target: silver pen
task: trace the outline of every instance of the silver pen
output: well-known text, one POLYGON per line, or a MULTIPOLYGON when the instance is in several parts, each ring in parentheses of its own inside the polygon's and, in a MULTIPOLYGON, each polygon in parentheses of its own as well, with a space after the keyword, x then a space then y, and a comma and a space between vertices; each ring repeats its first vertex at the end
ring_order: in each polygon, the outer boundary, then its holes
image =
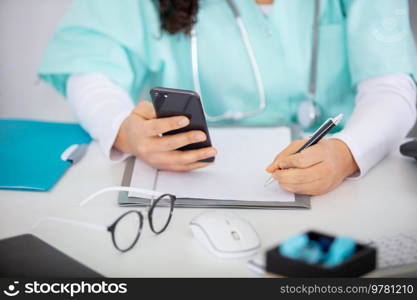
MULTIPOLYGON (((328 134, 331 129, 338 125, 343 118, 343 114, 339 114, 334 118, 330 118, 326 121, 316 130, 308 141, 298 150, 293 154, 296 154, 311 146, 312 146, 319 142, 322 138, 328 134)), ((265 182, 264 187, 265 187, 272 183, 274 180, 273 176, 271 175, 269 179, 265 182)))

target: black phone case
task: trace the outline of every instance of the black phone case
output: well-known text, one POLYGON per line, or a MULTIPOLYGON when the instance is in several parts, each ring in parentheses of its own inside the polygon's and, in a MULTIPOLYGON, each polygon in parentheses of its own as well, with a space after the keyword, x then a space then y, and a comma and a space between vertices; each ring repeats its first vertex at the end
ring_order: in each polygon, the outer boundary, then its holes
MULTIPOLYGON (((192 144, 177 149, 182 151, 193 150, 212 146, 207 124, 205 117, 203 108, 200 97, 197 93, 192 91, 166 88, 157 87, 152 89, 150 93, 155 110, 158 118, 163 118, 177 116, 185 116, 190 119, 190 123, 187 127, 165 133, 164 135, 170 135, 185 132, 192 130, 199 130, 205 132, 207 137, 206 141, 192 144)), ((211 157, 200 161, 204 162, 214 162, 215 158, 211 157)))

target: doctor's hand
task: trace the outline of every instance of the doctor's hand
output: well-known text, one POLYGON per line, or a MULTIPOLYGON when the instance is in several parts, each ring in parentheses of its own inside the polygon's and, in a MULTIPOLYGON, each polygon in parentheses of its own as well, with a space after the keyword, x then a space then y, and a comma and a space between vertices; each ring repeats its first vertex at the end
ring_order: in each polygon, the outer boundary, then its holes
POLYGON ((175 150, 190 144, 205 141, 207 137, 203 131, 190 131, 173 135, 161 136, 161 134, 177 129, 185 127, 189 125, 189 118, 182 116, 157 119, 153 104, 142 100, 127 118, 123 121, 114 145, 117 149, 125 153, 128 153, 140 158, 152 166, 159 169, 175 171, 187 171, 204 167, 210 164, 198 161, 215 156, 217 153, 216 149, 209 147, 196 150, 183 151, 175 150))
POLYGON ((276 157, 273 163, 267 168, 267 172, 271 173, 274 178, 282 188, 290 192, 301 194, 315 195, 319 195, 327 193, 338 185, 347 177, 358 171, 358 167, 347 145, 339 139, 325 139, 297 154, 293 154, 307 141, 303 140, 294 141, 276 157))

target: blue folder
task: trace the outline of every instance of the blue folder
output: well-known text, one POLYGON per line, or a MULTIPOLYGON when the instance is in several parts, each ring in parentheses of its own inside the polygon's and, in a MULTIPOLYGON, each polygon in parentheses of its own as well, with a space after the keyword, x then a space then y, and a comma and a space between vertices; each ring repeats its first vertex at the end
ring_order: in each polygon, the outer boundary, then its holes
POLYGON ((35 121, 7 119, 0 119, 0 189, 26 190, 37 191, 46 191, 50 190, 70 166, 81 158, 91 140, 90 136, 77 124, 43 122, 35 121), (65 161, 61 157, 64 152, 69 154, 65 161))

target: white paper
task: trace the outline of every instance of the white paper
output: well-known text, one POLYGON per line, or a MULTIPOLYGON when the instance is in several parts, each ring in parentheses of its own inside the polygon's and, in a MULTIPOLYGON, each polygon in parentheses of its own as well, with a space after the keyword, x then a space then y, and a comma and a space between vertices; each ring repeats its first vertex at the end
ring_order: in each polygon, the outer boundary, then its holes
MULTIPOLYGON (((137 187, 150 190, 155 190, 155 183, 156 177, 158 170, 150 166, 141 160, 136 158, 133 169, 132 174, 130 186, 133 187, 137 187)), ((140 197, 134 194, 130 192, 128 197, 140 197)))
MULTIPOLYGON (((158 171, 158 178, 155 182, 155 170, 137 159, 133 170, 131 186, 143 188, 150 188, 155 183, 153 187, 157 191, 170 193, 182 198, 253 201, 266 201, 289 202, 295 201, 294 194, 282 190, 275 182, 264 188, 264 183, 270 176, 265 170, 279 152, 290 143, 291 139, 290 129, 285 127, 277 128, 210 128, 210 133, 213 146, 219 151, 214 164, 205 168, 189 172, 180 172, 158 171)), ((135 197, 134 193, 130 193, 129 197, 135 197)))

